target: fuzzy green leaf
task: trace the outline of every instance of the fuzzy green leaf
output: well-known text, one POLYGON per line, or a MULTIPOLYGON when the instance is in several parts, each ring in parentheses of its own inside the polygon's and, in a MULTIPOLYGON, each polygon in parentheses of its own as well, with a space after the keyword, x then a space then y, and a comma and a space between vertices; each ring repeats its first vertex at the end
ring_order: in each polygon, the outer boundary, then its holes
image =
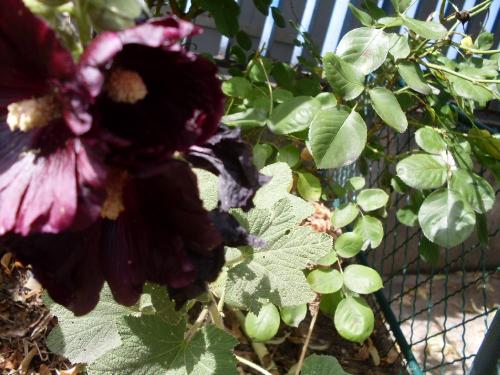
POLYGON ((104 375, 108 374, 133 375, 154 374, 177 375, 215 375, 220 374, 237 375, 236 361, 232 353, 233 347, 237 344, 237 340, 225 332, 211 325, 204 327, 195 334, 189 342, 184 339, 185 321, 175 326, 169 325, 157 316, 145 316, 141 318, 126 317, 119 323, 119 331, 123 344, 87 367, 88 375, 104 375))

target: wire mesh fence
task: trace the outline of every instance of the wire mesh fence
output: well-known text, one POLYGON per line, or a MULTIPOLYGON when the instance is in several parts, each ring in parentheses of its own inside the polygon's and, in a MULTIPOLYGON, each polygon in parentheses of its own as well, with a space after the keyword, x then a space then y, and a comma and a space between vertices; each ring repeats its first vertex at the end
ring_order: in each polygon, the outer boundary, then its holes
MULTIPOLYGON (((419 253, 419 244, 423 235, 419 229, 405 226, 396 219, 395 212, 406 204, 405 196, 393 193, 394 203, 385 222, 384 240, 378 248, 369 250, 362 255, 360 260, 380 272, 384 279, 384 289, 377 294, 378 307, 384 314, 387 323, 391 328, 395 343, 405 356, 407 370, 411 373, 449 374, 466 373, 470 370, 483 339, 498 308, 500 285, 500 271, 492 257, 496 256, 495 248, 500 239, 498 227, 494 220, 489 227, 489 248, 480 244, 476 237, 455 248, 440 250, 441 259, 437 265, 426 263, 419 253)), ((414 147, 412 138, 385 130, 380 133, 379 138, 389 149, 402 153, 414 147)), ((371 187, 378 186, 391 167, 380 160, 371 163, 367 185, 371 187)), ((340 182, 355 174, 354 168, 345 168, 332 177, 340 182)))

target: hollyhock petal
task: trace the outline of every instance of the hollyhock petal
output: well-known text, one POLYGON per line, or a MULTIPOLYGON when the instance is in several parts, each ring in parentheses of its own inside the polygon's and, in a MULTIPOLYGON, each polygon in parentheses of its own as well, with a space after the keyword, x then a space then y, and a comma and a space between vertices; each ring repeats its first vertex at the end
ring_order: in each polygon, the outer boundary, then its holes
POLYGON ((86 314, 94 308, 99 299, 99 293, 103 285, 104 279, 100 269, 99 258, 100 224, 99 222, 81 232, 67 232, 60 234, 36 234, 25 237, 18 235, 10 234, 1 238, 2 247, 12 251, 17 259, 26 265, 31 264, 35 276, 41 283, 54 301, 66 307, 78 315, 86 314))
POLYGON ((96 125, 100 128, 107 139, 113 138, 123 140, 119 148, 116 142, 111 143, 114 149, 110 162, 129 169, 146 166, 161 159, 165 161, 176 151, 184 151, 194 144, 201 144, 215 132, 223 112, 224 98, 217 75, 217 68, 212 62, 185 50, 178 44, 181 39, 199 32, 199 28, 190 23, 172 18, 149 22, 120 32, 105 32, 95 38, 85 50, 78 68, 78 76, 95 102, 90 109, 96 125), (138 90, 131 90, 129 84, 138 90))
POLYGON ((222 210, 226 211, 233 207, 250 208, 253 196, 258 189, 269 180, 269 177, 259 174, 252 162, 252 152, 249 144, 245 143, 241 138, 240 129, 230 129, 221 125, 217 134, 212 137, 202 146, 192 146, 189 151, 187 158, 194 166, 206 169, 219 175, 219 185, 220 207, 222 210))
POLYGON ((75 72, 75 67, 71 54, 59 41, 55 33, 45 21, 34 15, 27 9, 22 0, 1 0, 0 5, 0 106, 5 105, 6 101, 11 102, 35 96, 43 95, 46 91, 49 80, 66 80, 71 78, 75 72))
POLYGON ((215 259, 219 255, 213 251, 222 244, 220 235, 210 220, 208 214, 203 208, 200 200, 195 177, 187 163, 179 161, 171 161, 153 175, 148 177, 130 179, 126 185, 124 193, 125 210, 116 221, 108 221, 106 225, 102 263, 105 276, 117 301, 129 305, 135 303, 139 297, 144 282, 149 281, 177 289, 205 282, 205 275, 217 274, 222 266, 215 259), (202 270, 197 267, 200 262, 204 262, 212 268, 208 270, 202 270))
POLYGON ((72 226, 75 221, 80 226, 89 225, 98 216, 100 204, 104 198, 105 173, 96 160, 91 160, 84 145, 77 138, 73 138, 63 124, 59 123, 28 133, 12 132, 0 120, 0 234, 13 232, 25 235, 38 232, 49 233, 57 233, 72 226), (80 216, 75 219, 78 210, 80 216))

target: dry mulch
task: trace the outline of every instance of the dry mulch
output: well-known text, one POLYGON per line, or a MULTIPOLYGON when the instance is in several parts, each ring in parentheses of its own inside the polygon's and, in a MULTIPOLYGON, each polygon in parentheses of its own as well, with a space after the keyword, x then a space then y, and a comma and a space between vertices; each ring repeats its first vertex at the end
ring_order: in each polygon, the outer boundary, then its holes
MULTIPOLYGON (((52 317, 41 299, 42 288, 34 278, 30 270, 13 261, 8 254, 4 254, 0 262, 0 374, 78 375, 79 369, 64 358, 50 352, 45 345, 46 337, 56 323, 56 319, 52 317)), ((393 343, 380 315, 376 319, 376 326, 374 334, 365 344, 355 344, 342 339, 334 329, 332 320, 320 313, 309 347, 309 353, 335 355, 345 370, 353 374, 382 375, 405 373, 400 355, 393 343)), ((282 327, 275 339, 266 344, 269 353, 264 360, 264 365, 274 362, 277 370, 270 370, 276 374, 285 374, 298 360, 310 322, 309 316, 298 328, 282 327)), ((231 312, 226 312, 226 323, 240 342, 236 349, 237 354, 259 363, 259 359, 256 355, 249 342, 239 329, 239 324, 231 312)), ((259 374, 244 366, 240 366, 239 371, 243 374, 259 374)))

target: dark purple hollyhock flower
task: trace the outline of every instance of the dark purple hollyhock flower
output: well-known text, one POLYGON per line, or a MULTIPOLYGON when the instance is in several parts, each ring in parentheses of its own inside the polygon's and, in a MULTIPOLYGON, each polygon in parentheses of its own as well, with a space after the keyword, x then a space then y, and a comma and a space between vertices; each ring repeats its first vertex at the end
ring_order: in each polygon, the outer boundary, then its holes
POLYGON ((131 305, 137 302, 145 282, 152 282, 167 286, 171 297, 180 305, 206 289, 206 283, 215 280, 224 262, 223 239, 204 208, 200 199, 195 176, 186 162, 171 160, 150 176, 132 177, 118 172, 108 180, 114 186, 108 190, 108 197, 103 209, 108 216, 117 215, 114 220, 104 218, 82 231, 68 231, 58 234, 37 234, 29 236, 12 234, 1 237, 2 246, 14 250, 16 257, 26 264, 31 264, 35 274, 55 301, 66 306, 79 316, 93 309, 99 298, 99 293, 104 281, 108 282, 115 298, 120 304, 131 305))
POLYGON ((223 112, 224 98, 218 78, 216 66, 208 60, 184 49, 179 43, 182 39, 199 33, 200 29, 191 23, 173 18, 166 18, 151 21, 129 29, 117 32, 105 32, 99 35, 89 44, 81 58, 78 75, 94 101, 91 110, 96 125, 107 134, 107 140, 115 147, 109 161, 133 171, 170 158, 175 151, 184 152, 191 146, 203 144, 216 130, 223 112))
POLYGON ((86 93, 80 89, 75 79, 76 68, 69 51, 61 45, 52 29, 41 19, 30 13, 21 0, 1 0, 0 5, 0 235, 10 232, 26 235, 34 232, 56 233, 71 226, 86 226, 99 215, 101 202, 103 198, 105 174, 95 155, 84 141, 75 135, 85 132, 89 127, 90 116, 86 116, 82 106, 86 93))

